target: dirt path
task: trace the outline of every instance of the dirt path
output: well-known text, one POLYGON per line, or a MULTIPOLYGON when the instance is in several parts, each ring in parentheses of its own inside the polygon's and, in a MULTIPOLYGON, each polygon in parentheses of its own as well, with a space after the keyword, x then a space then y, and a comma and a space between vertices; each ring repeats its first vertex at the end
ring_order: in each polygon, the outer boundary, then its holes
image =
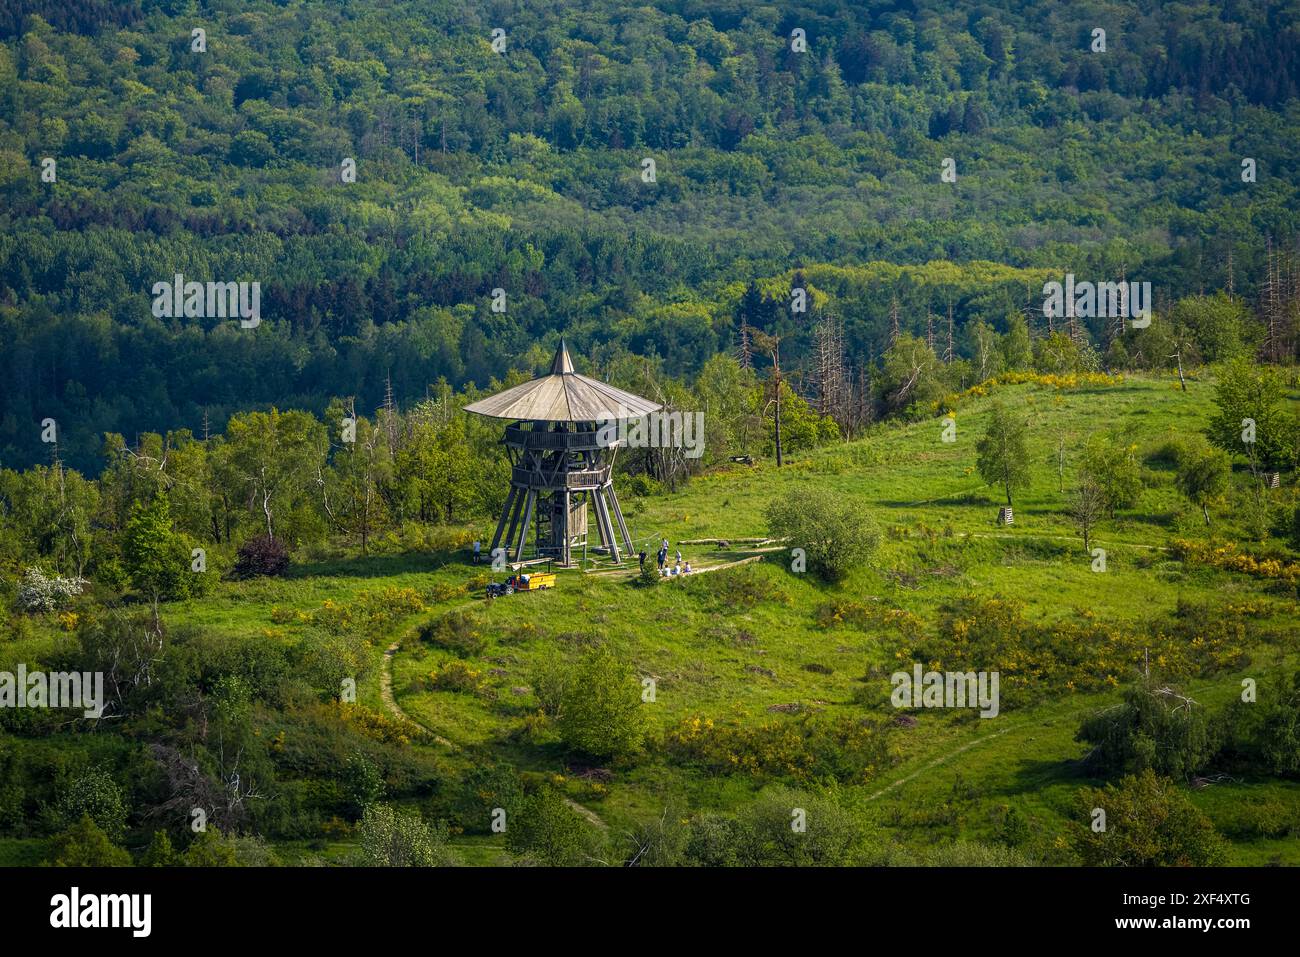
POLYGON ((570 798, 566 796, 562 796, 565 803, 592 824, 597 827, 603 830, 608 830, 609 825, 593 811, 570 798))
POLYGON ((973 740, 941 756, 930 761, 904 777, 900 778, 878 791, 870 795, 866 800, 874 800, 909 782, 925 772, 933 769, 945 763, 952 758, 996 737, 1017 729, 1021 726, 1016 725, 973 740))
MULTIPOLYGON (((674 576, 673 581, 678 577, 690 577, 708 572, 713 572, 736 567, 761 560, 765 554, 785 550, 784 545, 758 549, 744 549, 749 553, 746 557, 732 561, 700 566, 693 569, 689 576, 674 576)), ((601 578, 630 578, 638 574, 638 569, 611 569, 595 572, 586 573, 588 577, 601 578)))
POLYGON ((380 676, 380 693, 382 702, 388 711, 397 719, 416 728, 420 734, 430 737, 438 743, 452 750, 460 750, 453 742, 435 733, 404 711, 396 701, 392 688, 392 674, 391 663, 400 647, 400 642, 394 642, 385 651, 380 676))
MULTIPOLYGON (((971 537, 1005 539, 1042 539, 1080 542, 1080 536, 1030 533, 998 533, 971 532, 960 533, 959 537, 971 537)), ((1093 539, 1092 545, 1108 545, 1112 547, 1167 551, 1173 550, 1165 546, 1157 546, 1123 542, 1108 542, 1097 539, 1093 539)))
MULTIPOLYGON (((446 738, 437 734, 404 711, 397 702, 392 689, 392 660, 400 649, 400 642, 394 642, 385 650, 380 675, 380 695, 385 708, 397 719, 417 729, 419 733, 454 751, 461 750, 458 745, 446 738)), ((603 830, 608 830, 608 824, 595 812, 567 796, 562 796, 565 803, 593 825, 603 830)))

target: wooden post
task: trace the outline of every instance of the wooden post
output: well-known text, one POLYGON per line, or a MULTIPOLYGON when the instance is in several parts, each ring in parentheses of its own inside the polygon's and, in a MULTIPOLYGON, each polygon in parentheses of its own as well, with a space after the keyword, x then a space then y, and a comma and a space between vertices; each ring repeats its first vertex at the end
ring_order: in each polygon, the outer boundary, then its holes
POLYGON ((628 555, 631 556, 634 552, 627 525, 611 482, 609 486, 609 498, 611 504, 625 543, 628 555))
POLYGON ((510 489, 492 540, 489 552, 489 556, 499 547, 503 531, 515 501, 516 495, 516 487, 512 484, 510 489))
POLYGON ((604 509, 604 504, 599 487, 591 492, 592 500, 597 522, 599 535, 602 547, 610 549, 610 535, 606 520, 606 515, 604 509))
POLYGON ((527 496, 527 492, 522 489, 517 489, 514 499, 514 506, 510 521, 509 530, 505 539, 504 546, 508 553, 514 546, 517 528, 524 501, 527 496))
POLYGON ((612 523, 603 494, 603 488, 597 488, 593 493, 601 531, 602 540, 607 546, 614 561, 618 563, 621 559, 618 546, 612 523))
POLYGON ((570 491, 566 488, 563 494, 563 504, 564 512, 562 522, 561 559, 563 565, 567 567, 571 564, 571 543, 570 524, 572 505, 572 496, 570 491))
POLYGON ((1181 351, 1169 356, 1177 359, 1177 368, 1180 384, 1183 392, 1187 392, 1183 370, 1181 363, 1181 351))
POLYGON ((516 552, 516 562, 522 561, 523 554, 529 527, 532 519, 536 497, 536 492, 529 488, 525 497, 523 519, 516 552))

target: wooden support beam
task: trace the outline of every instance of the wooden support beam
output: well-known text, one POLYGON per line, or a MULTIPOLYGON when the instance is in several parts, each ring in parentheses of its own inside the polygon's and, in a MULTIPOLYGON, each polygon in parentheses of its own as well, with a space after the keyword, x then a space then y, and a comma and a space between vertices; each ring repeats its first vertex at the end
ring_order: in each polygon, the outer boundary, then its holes
POLYGON ((489 552, 489 559, 494 551, 500 546, 501 538, 514 503, 516 495, 516 487, 512 484, 511 486, 493 537, 489 552))
POLYGON ((597 490, 588 490, 589 501, 596 521, 599 540, 602 547, 608 549, 609 544, 607 540, 607 534, 603 518, 602 508, 602 504, 599 499, 597 490))
POLYGON ((516 561, 521 561, 533 513, 537 495, 536 491, 529 489, 526 494, 523 519, 516 554, 516 561))
POLYGON ((571 539, 570 522, 572 506, 572 493, 566 488, 563 494, 563 506, 561 550, 561 557, 563 565, 567 566, 571 564, 571 539))
POLYGON ((612 482, 608 487, 609 495, 609 499, 622 534, 629 558, 634 554, 634 551, 627 525, 613 487, 612 482))
POLYGON ((593 493, 601 529, 602 540, 609 550, 612 558, 616 563, 620 561, 620 555, 616 537, 613 530, 613 526, 603 494, 603 488, 597 488, 593 493))
POLYGON ((605 490, 601 489, 599 493, 602 503, 604 513, 605 523, 609 533, 611 555, 615 563, 621 562, 621 552, 614 522, 605 490))
POLYGON ((526 495, 523 489, 512 486, 515 491, 513 511, 511 517, 509 529, 504 542, 507 553, 514 548, 517 527, 520 515, 526 495))

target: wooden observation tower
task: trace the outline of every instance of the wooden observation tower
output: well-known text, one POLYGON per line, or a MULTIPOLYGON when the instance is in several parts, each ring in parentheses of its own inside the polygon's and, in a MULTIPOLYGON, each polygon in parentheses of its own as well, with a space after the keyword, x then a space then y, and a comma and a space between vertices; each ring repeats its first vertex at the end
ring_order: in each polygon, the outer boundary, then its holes
POLYGON ((601 547, 617 562, 621 561, 620 541, 630 555, 632 542, 613 487, 611 470, 622 435, 601 436, 598 423, 637 419, 661 409, 658 404, 577 373, 562 339, 549 374, 466 406, 464 411, 511 421, 502 440, 512 463, 510 489, 491 544, 492 554, 503 544, 513 562, 522 562, 530 526, 535 528, 534 540, 537 557, 550 557, 565 567, 573 564, 573 547, 587 545, 587 504, 593 507, 601 547))

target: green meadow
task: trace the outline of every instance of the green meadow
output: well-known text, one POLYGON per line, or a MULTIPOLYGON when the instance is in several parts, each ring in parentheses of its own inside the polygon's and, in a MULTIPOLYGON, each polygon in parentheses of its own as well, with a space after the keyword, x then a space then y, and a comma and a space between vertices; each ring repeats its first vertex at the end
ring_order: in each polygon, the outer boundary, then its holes
MULTIPOLYGON (((1176 615, 1180 602, 1248 610, 1243 645, 1220 665, 1203 667, 1195 646, 1180 650, 1185 668, 1177 687, 1206 707, 1226 706, 1249 676, 1263 685, 1297 664, 1296 594, 1268 580, 1179 561, 1169 550, 1174 538, 1241 534, 1230 498, 1211 510, 1212 526, 1178 494, 1158 452, 1163 444, 1202 427, 1212 407, 1209 382, 1130 379, 1114 385, 1065 390, 1030 384, 1002 387, 925 421, 880 425, 860 440, 800 453, 779 470, 771 460, 704 473, 675 494, 626 498, 625 509, 637 540, 669 539, 702 573, 645 588, 598 565, 560 572, 556 588, 487 601, 482 597, 486 574, 461 547, 414 553, 380 540, 371 554, 303 556, 285 578, 222 583, 204 597, 162 607, 168 626, 291 645, 327 627, 365 636, 355 704, 406 729, 395 747, 423 754, 438 781, 412 803, 437 816, 466 773, 504 763, 557 787, 593 824, 618 833, 659 815, 734 811, 777 782, 831 795, 868 829, 882 856, 957 840, 997 842, 1014 819, 1039 860, 1067 862, 1071 831, 1085 824, 1075 798, 1080 787, 1097 785, 1080 762, 1088 748, 1074 738, 1082 718, 1118 701, 1120 688, 1142 679, 1142 661, 1090 658, 1108 628, 1129 633, 1176 615), (890 702, 890 672, 911 669, 913 650, 959 608, 1000 601, 1025 628, 1065 628, 1059 640, 1083 644, 1046 651, 1070 666, 1004 687, 1002 712, 985 720, 970 711, 916 710, 903 722, 890 702), (642 754, 598 768, 572 760, 546 716, 534 681, 547 664, 563 666, 602 644, 653 685, 642 705, 650 733, 642 754), (697 539, 763 538, 769 501, 813 487, 831 487, 865 503, 882 531, 879 551, 835 586, 794 570, 785 545, 681 544, 697 539), (700 759, 699 736, 819 720, 877 720, 887 733, 886 758, 830 774, 815 768, 725 766, 730 738, 716 744, 724 767, 700 759), (1107 550, 1105 572, 1097 572, 1064 506, 1079 447, 1098 431, 1135 446, 1143 462, 1145 491, 1136 506, 1099 525, 1092 545, 1107 550), (995 396, 1030 422, 1032 487, 1016 496, 1014 525, 996 524, 1001 491, 987 487, 974 470, 974 450, 995 396), (420 638, 439 621, 461 648, 420 638), (956 421, 956 442, 942 441, 944 415, 956 421), (453 688, 432 679, 450 669, 463 680, 453 688)), ((1189 797, 1230 841, 1232 863, 1300 863, 1300 844, 1253 833, 1242 809, 1261 803, 1300 811, 1300 784, 1223 776, 1187 787, 1189 797)), ((462 821, 450 843, 468 864, 508 861, 502 837, 462 821)), ((8 663, 48 656, 65 638, 48 622, 0 648, 8 663)), ((332 841, 283 842, 281 859, 343 859, 351 841, 345 830, 332 841)), ((39 841, 13 839, 0 852, 15 864, 38 855, 39 841)), ((1007 668, 974 646, 962 667, 1007 668)), ((487 523, 459 536, 491 535, 487 523)))

